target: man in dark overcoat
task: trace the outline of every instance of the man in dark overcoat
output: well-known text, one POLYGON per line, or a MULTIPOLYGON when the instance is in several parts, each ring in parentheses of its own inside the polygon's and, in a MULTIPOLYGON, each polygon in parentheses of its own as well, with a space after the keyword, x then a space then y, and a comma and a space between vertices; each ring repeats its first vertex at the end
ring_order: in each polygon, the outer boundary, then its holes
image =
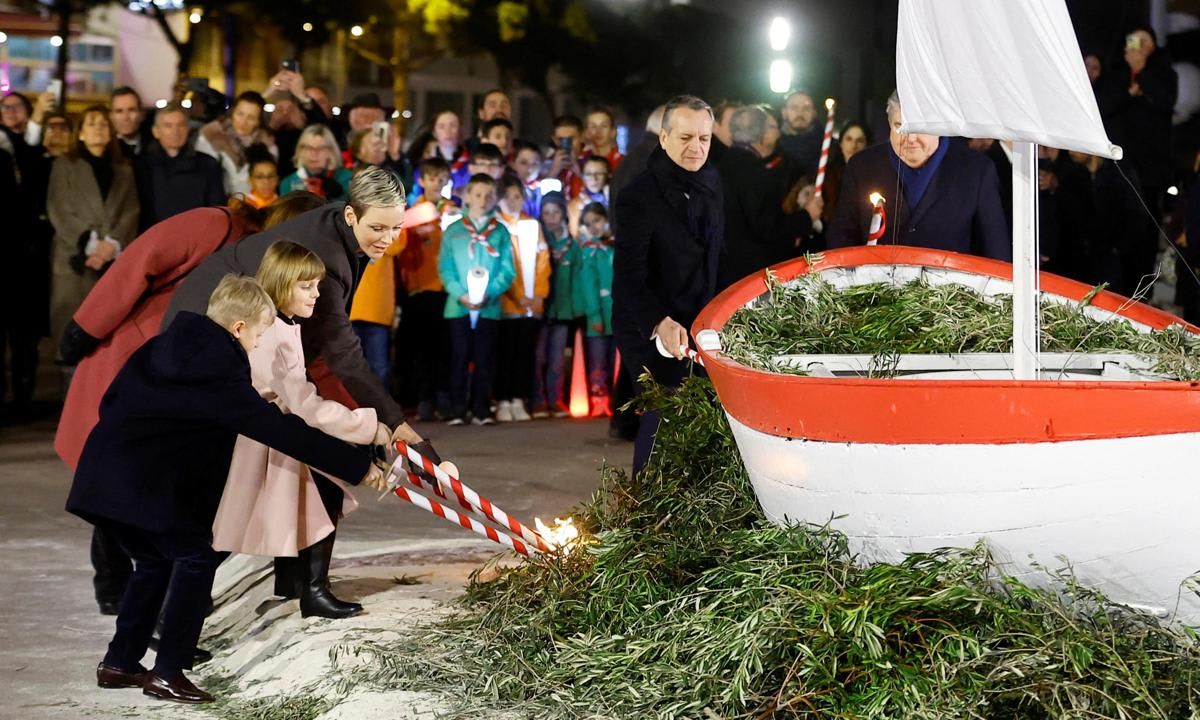
MULTIPOLYGON (((682 359, 688 344, 688 327, 716 292, 718 266, 722 248, 723 213, 721 180, 715 168, 707 163, 714 117, 710 106, 698 97, 682 96, 667 102, 659 135, 661 147, 652 154, 645 170, 623 190, 617 200, 620 229, 615 238, 613 293, 613 331, 623 362, 633 369, 647 369, 658 383, 677 386, 691 370, 682 359), (656 351, 656 336, 672 357, 664 357, 656 351)), ((659 419, 654 412, 643 415, 635 445, 634 472, 639 472, 648 460, 659 419)))
POLYGON ((901 105, 895 92, 887 102, 890 140, 857 153, 846 166, 835 219, 826 238, 829 249, 866 244, 874 210, 869 195, 879 192, 885 200, 886 230, 877 243, 924 247, 978 255, 1011 261, 1011 232, 1004 214, 995 167, 987 158, 970 150, 962 140, 901 131, 901 105))
POLYGON ((333 203, 301 215, 214 253, 186 277, 173 297, 162 324, 165 328, 180 310, 203 312, 210 293, 225 274, 234 273, 254 276, 268 247, 278 240, 289 240, 312 250, 324 263, 327 271, 319 286, 320 295, 312 318, 300 324, 307 364, 321 357, 359 406, 375 408, 382 422, 395 429, 397 438, 415 445, 437 463, 441 459, 404 421, 404 412, 369 367, 348 316, 355 291, 368 262, 380 259, 402 231, 405 199, 402 183, 394 174, 380 167, 369 167, 356 174, 350 185, 348 202, 333 203))
MULTIPOLYGON (((100 688, 142 687, 145 694, 169 701, 192 703, 212 701, 212 696, 194 686, 182 672, 190 666, 207 609, 218 556, 211 546, 213 521, 221 499, 237 435, 244 435, 354 484, 372 469, 369 453, 311 428, 298 416, 283 414, 277 406, 260 397, 251 382, 248 354, 274 318, 270 298, 251 278, 233 277, 219 285, 208 316, 184 312, 164 332, 137 349, 111 384, 102 402, 99 421, 85 444, 65 509, 110 532, 134 561, 134 570, 123 595, 113 638, 96 674, 100 688), (161 607, 163 622, 154 669, 149 673, 140 663, 148 647, 161 607)), ((376 469, 371 476, 372 486, 378 485, 381 476, 376 469)))

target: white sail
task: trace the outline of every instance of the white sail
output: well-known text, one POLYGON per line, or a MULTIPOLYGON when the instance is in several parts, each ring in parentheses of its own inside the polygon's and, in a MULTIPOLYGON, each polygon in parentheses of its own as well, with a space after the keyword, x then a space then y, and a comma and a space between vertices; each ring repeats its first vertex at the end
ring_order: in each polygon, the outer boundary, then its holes
POLYGON ((1122 149, 1112 144, 1106 135, 1064 0, 900 0, 897 39, 897 84, 906 132, 1028 142, 1120 160, 1122 149))

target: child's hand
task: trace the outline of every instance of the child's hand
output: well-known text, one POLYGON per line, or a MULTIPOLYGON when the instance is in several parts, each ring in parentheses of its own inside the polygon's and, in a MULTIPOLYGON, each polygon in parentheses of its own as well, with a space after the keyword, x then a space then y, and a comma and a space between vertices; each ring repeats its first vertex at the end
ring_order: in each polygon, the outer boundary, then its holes
POLYGON ((530 311, 534 309, 535 305, 535 301, 533 298, 523 297, 521 300, 521 304, 524 309, 530 311))
POLYGON ((604 329, 604 326, 602 322, 596 322, 589 324, 592 330, 599 333, 603 333, 604 329))
POLYGON ((470 309, 475 309, 470 302, 469 295, 464 293, 460 296, 459 301, 460 304, 470 309))
POLYGON ((382 492, 388 489, 387 482, 384 471, 372 463, 362 480, 361 484, 374 490, 382 492))

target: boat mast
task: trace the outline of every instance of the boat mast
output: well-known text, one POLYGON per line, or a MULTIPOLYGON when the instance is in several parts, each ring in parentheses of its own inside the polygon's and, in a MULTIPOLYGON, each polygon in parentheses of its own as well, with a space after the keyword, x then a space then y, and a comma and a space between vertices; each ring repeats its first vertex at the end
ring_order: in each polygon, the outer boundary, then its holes
POLYGON ((1038 361, 1040 326, 1039 298, 1040 294, 1038 220, 1038 189, 1037 144, 1017 140, 1013 144, 1012 166, 1013 220, 1013 336, 1014 380, 1032 380, 1038 377, 1038 361))

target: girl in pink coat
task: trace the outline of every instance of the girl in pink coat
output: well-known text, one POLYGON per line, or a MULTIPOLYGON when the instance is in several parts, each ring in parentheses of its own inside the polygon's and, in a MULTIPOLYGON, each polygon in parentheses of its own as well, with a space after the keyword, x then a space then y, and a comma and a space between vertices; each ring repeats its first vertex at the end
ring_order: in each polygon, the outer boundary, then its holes
MULTIPOLYGON (((342 482, 313 473, 305 464, 241 435, 237 441, 224 493, 213 527, 213 546, 215 550, 276 557, 276 594, 300 598, 301 615, 340 618, 360 613, 363 606, 338 600, 329 590, 328 571, 338 519, 358 506, 342 482)), ((298 244, 280 240, 268 248, 256 276, 276 304, 279 314, 250 357, 252 381, 259 393, 286 413, 299 415, 308 425, 340 439, 354 444, 388 443, 392 433, 371 408, 352 409, 331 400, 323 399, 306 377, 300 330, 297 320, 312 316, 325 266, 316 254, 298 244)))

